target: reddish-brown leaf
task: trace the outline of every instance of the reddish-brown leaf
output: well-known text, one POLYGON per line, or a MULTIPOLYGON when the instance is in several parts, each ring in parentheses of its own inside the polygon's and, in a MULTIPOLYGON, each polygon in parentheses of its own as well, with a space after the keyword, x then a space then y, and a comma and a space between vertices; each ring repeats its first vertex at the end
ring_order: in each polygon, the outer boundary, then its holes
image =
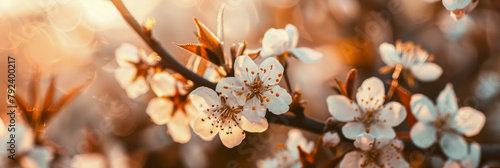
POLYGON ((220 61, 224 61, 222 46, 222 42, 203 24, 200 22, 195 18, 194 17, 194 21, 198 29, 198 35, 200 43, 206 48, 216 54, 216 55, 220 61))
POLYGON ((395 67, 393 66, 386 66, 379 68, 378 72, 380 73, 378 74, 386 74, 390 72, 394 71, 395 67))
POLYGON ((345 81, 345 84, 343 83, 339 80, 335 79, 336 82, 338 86, 339 87, 335 90, 338 91, 343 95, 347 97, 352 100, 353 99, 354 89, 354 85, 356 77, 357 71, 356 69, 351 69, 348 74, 345 81))
POLYGON ((351 69, 346 79, 345 85, 345 89, 347 96, 351 99, 353 99, 354 90, 355 78, 356 80, 357 70, 355 69, 351 69))
POLYGON ((217 55, 213 52, 208 49, 201 44, 174 44, 177 45, 179 47, 184 49, 207 60, 219 66, 221 65, 221 63, 217 55))
POLYGON ((416 122, 416 120, 411 111, 411 107, 410 103, 411 97, 412 96, 410 92, 404 88, 398 85, 395 89, 395 91, 400 101, 406 109, 407 115, 406 120, 410 129, 416 122))
POLYGON ((41 109, 47 110, 49 108, 52 103, 55 92, 56 83, 55 82, 55 76, 52 76, 51 81, 47 90, 43 104, 43 108, 41 109))

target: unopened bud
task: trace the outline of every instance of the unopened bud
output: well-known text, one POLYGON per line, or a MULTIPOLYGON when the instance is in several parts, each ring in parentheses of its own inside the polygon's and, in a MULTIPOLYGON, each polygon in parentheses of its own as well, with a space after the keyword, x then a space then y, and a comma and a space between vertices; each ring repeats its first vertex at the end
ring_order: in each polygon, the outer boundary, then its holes
POLYGON ((333 147, 337 146, 340 142, 340 138, 337 132, 328 132, 323 135, 323 145, 326 147, 333 147))

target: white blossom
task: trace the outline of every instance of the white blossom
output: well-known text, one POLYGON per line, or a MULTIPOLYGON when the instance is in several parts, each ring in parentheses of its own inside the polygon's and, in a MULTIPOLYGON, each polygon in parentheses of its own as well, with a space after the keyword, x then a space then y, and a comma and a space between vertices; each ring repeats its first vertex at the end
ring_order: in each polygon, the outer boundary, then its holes
POLYGON ((481 148, 479 144, 474 142, 469 145, 469 152, 464 158, 457 160, 453 160, 449 159, 444 165, 443 167, 446 168, 475 168, 479 166, 480 157, 481 153, 481 148))
POLYGON ((397 41, 395 46, 391 44, 387 43, 383 43, 379 46, 379 50, 382 59, 385 64, 389 67, 394 67, 400 64, 404 69, 409 71, 415 77, 419 80, 425 82, 435 81, 441 76, 442 72, 442 68, 436 64, 429 62, 430 55, 424 50, 410 42, 402 43, 401 41, 397 41))
POLYGON ((323 135, 323 145, 326 147, 333 147, 337 146, 340 142, 340 138, 337 132, 328 132, 323 135))
POLYGON ((347 139, 354 139, 361 133, 366 132, 371 134, 377 138, 395 138, 395 132, 392 127, 396 126, 403 122, 406 117, 406 110, 399 102, 390 102, 384 105, 383 104, 385 100, 385 91, 384 86, 381 80, 375 77, 370 78, 365 80, 357 91, 356 97, 356 101, 350 100, 346 96, 340 95, 332 95, 327 98, 328 109, 331 115, 337 120, 343 122, 347 122, 347 124, 342 127, 342 132, 347 139))
POLYGON ((451 84, 447 84, 443 91, 442 90, 438 97, 436 106, 429 98, 421 94, 416 94, 411 97, 411 106, 413 115, 419 120, 411 129, 410 134, 412 140, 415 145, 421 148, 428 148, 438 140, 441 148, 448 157, 452 159, 460 159, 467 155, 467 145, 465 140, 462 135, 469 137, 476 135, 480 132, 484 125, 486 120, 484 114, 470 107, 466 107, 458 108, 456 97, 451 84))
POLYGON ((298 41, 299 37, 297 28, 293 25, 289 24, 283 29, 276 29, 272 28, 267 31, 264 35, 262 42, 262 49, 260 55, 264 57, 267 57, 281 55, 291 55, 305 62, 314 62, 320 60, 323 56, 323 54, 312 49, 311 48, 303 47, 296 48, 298 41))
POLYGON ((271 157, 259 160, 256 167, 263 168, 299 168, 301 167, 298 149, 299 145, 303 151, 311 153, 314 148, 314 142, 307 140, 303 135, 300 130, 293 129, 288 132, 288 138, 284 146, 278 146, 276 152, 274 153, 274 157, 271 157))
POLYGON ((244 117, 241 114, 243 109, 237 101, 235 96, 231 94, 224 94, 219 95, 214 91, 206 87, 200 87, 192 91, 189 96, 192 102, 197 109, 203 113, 199 114, 194 121, 193 128, 196 134, 205 139, 213 138, 218 132, 222 142, 226 147, 231 148, 240 144, 245 137, 245 131, 252 132, 262 132, 266 130, 268 126, 267 120, 263 118, 257 122, 251 123, 244 117))
POLYGON ((170 134, 175 142, 184 143, 188 142, 191 137, 190 125, 199 112, 187 98, 187 91, 183 87, 185 86, 169 74, 164 72, 154 74, 151 80, 151 87, 152 89, 158 97, 151 99, 146 109, 146 113, 150 116, 153 122, 158 125, 167 125, 169 134, 170 134))
POLYGON ((246 55, 237 57, 234 65, 235 71, 235 77, 228 77, 221 80, 217 85, 216 91, 221 92, 229 92, 237 96, 238 102, 244 105, 241 114, 247 118, 250 122, 258 122, 264 117, 267 109, 276 114, 283 114, 289 110, 289 106, 292 102, 292 99, 289 93, 278 85, 282 77, 284 69, 282 65, 274 58, 269 58, 263 61, 259 67, 255 64, 251 58, 246 55))
POLYGON ((363 134, 358 135, 354 143, 354 146, 359 149, 346 154, 340 164, 339 168, 355 168, 374 167, 376 168, 381 167, 388 168, 392 167, 403 168, 408 168, 409 166, 408 162, 404 159, 401 153, 403 149, 403 144, 400 140, 387 138, 376 138, 371 135, 366 133, 361 133, 363 134))
POLYGON ((151 77, 153 72, 152 67, 158 63, 159 57, 154 54, 146 55, 145 51, 137 47, 127 43, 123 43, 115 52, 116 61, 119 66, 115 71, 115 77, 122 88, 124 88, 129 98, 135 98, 147 93, 150 89, 148 82, 149 78, 151 77))

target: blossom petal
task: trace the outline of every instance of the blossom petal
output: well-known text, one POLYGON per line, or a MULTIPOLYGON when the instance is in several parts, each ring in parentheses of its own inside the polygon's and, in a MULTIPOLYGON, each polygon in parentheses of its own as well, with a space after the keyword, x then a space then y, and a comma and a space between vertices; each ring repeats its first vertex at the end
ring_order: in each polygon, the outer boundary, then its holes
POLYGON ((441 135, 440 144, 441 148, 443 151, 449 158, 454 159, 461 159, 466 156, 467 152, 467 144, 464 138, 461 136, 455 133, 449 132, 444 132, 442 136, 441 135))
POLYGON ((437 130, 431 125, 426 124, 422 122, 418 122, 412 126, 410 133, 410 136, 414 144, 420 148, 427 148, 431 146, 436 141, 437 137, 437 130))
POLYGON ((272 55, 276 55, 283 54, 288 49, 289 45, 289 39, 288 34, 285 30, 281 29, 276 29, 272 28, 265 32, 262 42, 262 47, 265 52, 270 54, 272 55))
POLYGON ((460 163, 456 160, 447 160, 443 166, 443 168, 461 168, 460 163))
POLYGON ((429 82, 437 80, 441 75, 443 71, 441 67, 438 65, 434 63, 431 63, 427 62, 422 64, 413 66, 410 69, 413 75, 419 80, 425 82, 429 82))
POLYGON ((266 111, 266 107, 262 105, 257 97, 254 97, 244 103, 243 110, 240 114, 250 121, 251 122, 257 122, 261 120, 265 115, 266 111))
POLYGON ((357 148, 361 149, 363 151, 370 151, 368 150, 372 149, 374 143, 373 142, 375 141, 375 137, 373 135, 366 133, 360 133, 356 138, 354 142, 354 146, 357 148))
POLYGON ((382 43, 379 47, 379 51, 383 62, 388 65, 400 64, 401 63, 401 59, 399 55, 397 53, 395 46, 391 44, 387 43, 382 43))
POLYGON ((124 67, 120 67, 115 70, 114 73, 115 78, 120 86, 123 88, 125 88, 131 84, 136 75, 137 71, 134 67, 130 66, 122 66, 124 67))
POLYGON ((401 153, 393 147, 389 146, 381 150, 384 154, 381 156, 379 156, 379 163, 383 163, 386 168, 392 167, 403 168, 409 168, 409 164, 408 163, 403 157, 401 153))
POLYGON ((441 91, 437 99, 437 106, 439 110, 439 112, 443 115, 448 113, 452 115, 453 115, 458 111, 458 107, 457 100, 455 93, 453 90, 453 88, 452 84, 448 83, 445 88, 441 91))
POLYGON ((248 89, 243 82, 238 79, 234 77, 227 77, 225 78, 224 78, 217 83, 216 90, 217 92, 226 93, 224 92, 230 93, 236 96, 239 104, 244 104, 246 100, 246 94, 241 93, 245 91, 245 89, 249 90, 248 89))
POLYGON ((281 80, 284 70, 283 66, 279 63, 277 59, 273 58, 267 58, 261 63, 260 68, 260 74, 260 79, 264 82, 263 85, 271 86, 272 85, 277 85, 281 80))
POLYGON ((359 122, 349 122, 342 127, 342 132, 346 138, 353 140, 356 139, 357 136, 362 133, 365 132, 365 128, 363 124, 359 122))
POLYGON ((198 88, 192 91, 189 96, 191 101, 198 111, 203 112, 208 112, 205 110, 212 108, 212 105, 217 106, 221 104, 220 99, 216 92, 206 87, 198 87, 198 88))
POLYGON ((171 96, 175 94, 175 90, 176 88, 175 83, 176 81, 174 77, 169 74, 165 72, 160 72, 162 73, 158 73, 154 74, 151 80, 151 87, 154 93, 159 97, 171 96))
POLYGON ((138 63, 140 60, 140 52, 137 47, 128 43, 124 43, 116 50, 115 51, 115 56, 117 63, 121 66, 126 66, 131 64, 129 63, 138 63))
POLYGON ((271 88, 273 89, 272 90, 264 92, 263 95, 267 97, 265 99, 263 102, 268 110, 277 115, 282 114, 288 111, 289 110, 289 106, 292 102, 292 99, 289 93, 284 89, 279 86, 275 86, 271 88))
POLYGON ((485 115, 481 112, 474 109, 470 107, 461 107, 458 112, 453 119, 453 123, 456 130, 457 131, 463 134, 468 137, 474 136, 478 134, 482 129, 484 125, 486 120, 485 115))
POLYGON ((358 93, 356 94, 356 98, 359 105, 364 111, 370 111, 375 110, 381 107, 381 106, 385 100, 385 90, 383 82, 379 79, 375 77, 371 77, 371 78, 366 79, 358 90, 358 93))
POLYGON ((209 117, 204 113, 200 113, 195 119, 193 125, 193 130, 196 134, 205 139, 209 139, 214 137, 219 131, 219 129, 212 126, 212 123, 215 121, 207 119, 209 117))
POLYGON ((258 133, 263 132, 268 129, 268 123, 266 118, 262 118, 257 122, 253 122, 253 123, 248 120, 244 117, 241 117, 241 122, 240 122, 242 129, 248 132, 254 132, 258 133))
POLYGON ((191 132, 189 126, 189 121, 183 111, 177 110, 179 111, 176 111, 171 121, 167 123, 168 131, 172 137, 173 140, 178 143, 186 143, 190 140, 191 136, 191 132))
POLYGON ((341 95, 332 95, 328 97, 326 101, 327 101, 328 109, 331 115, 337 120, 344 122, 352 121, 355 118, 360 116, 360 111, 359 113, 358 105, 354 102, 346 97, 341 95))
POLYGON ((324 146, 329 148, 337 146, 340 142, 341 141, 339 136, 337 132, 328 132, 323 135, 323 144, 324 146))
POLYGON ((469 146, 469 152, 468 156, 464 159, 462 161, 462 165, 465 167, 478 167, 479 165, 480 160, 481 156, 481 148, 479 144, 475 142, 471 142, 469 146))
POLYGON ((234 126, 230 128, 232 129, 223 130, 225 131, 220 131, 219 135, 223 144, 228 148, 232 148, 240 144, 245 137, 245 132, 238 126, 234 126))
POLYGON ((257 74, 259 71, 258 67, 255 63, 250 57, 246 55, 241 55, 243 56, 238 56, 235 61, 234 66, 235 77, 239 80, 244 82, 248 84, 251 84, 257 76, 257 74))
POLYGON ((296 48, 297 44, 298 44, 299 36, 297 28, 293 25, 291 24, 287 24, 285 28, 285 30, 287 33, 289 38, 289 42, 288 49, 292 49, 296 48))
POLYGON ((143 95, 149 91, 150 90, 149 86, 144 77, 140 77, 135 80, 135 81, 125 88, 125 89, 127 93, 128 97, 132 98, 136 98, 143 95))
POLYGON ((405 119, 407 114, 406 111, 406 110, 400 103, 396 102, 390 102, 383 107, 385 108, 380 109, 378 114, 380 115, 379 122, 386 124, 393 127, 398 125, 402 123, 405 119))
POLYGON ((465 8, 468 4, 470 4, 472 0, 443 0, 442 2, 445 7, 448 11, 452 11, 456 9, 461 9, 465 8))
POLYGON ((320 60, 323 56, 324 55, 320 52, 319 52, 307 47, 298 47, 300 48, 292 49, 290 52, 296 57, 300 60, 304 62, 315 62, 320 60))
POLYGON ((424 95, 420 94, 416 94, 411 97, 411 103, 410 101, 412 112, 412 113, 420 122, 429 123, 435 121, 438 114, 436 110, 435 106, 431 100, 424 95))
POLYGON ((394 130, 390 125, 386 124, 378 123, 374 123, 376 124, 371 124, 369 128, 370 128, 369 133, 373 135, 374 137, 379 138, 387 138, 391 139, 395 137, 396 135, 394 130))
POLYGON ((303 150, 307 152, 311 152, 312 151, 314 147, 314 143, 312 141, 308 141, 304 136, 300 130, 296 129, 291 129, 288 133, 288 138, 285 144, 286 147, 291 154, 291 156, 298 156, 298 152, 297 147, 300 146, 303 150))
POLYGON ((154 98, 150 100, 146 109, 146 113, 150 116, 153 122, 158 125, 162 125, 165 124, 170 121, 171 118, 174 105, 173 102, 167 99, 163 98, 154 98))
POLYGON ((360 165, 363 165, 364 161, 365 160, 359 157, 362 153, 355 151, 353 151, 346 154, 343 159, 340 163, 339 167, 342 168, 351 168, 364 167, 360 165))

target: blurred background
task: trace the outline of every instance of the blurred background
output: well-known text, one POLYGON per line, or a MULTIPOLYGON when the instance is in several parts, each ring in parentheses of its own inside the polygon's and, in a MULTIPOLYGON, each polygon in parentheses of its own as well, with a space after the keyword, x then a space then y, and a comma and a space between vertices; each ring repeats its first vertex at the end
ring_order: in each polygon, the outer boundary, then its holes
MULTIPOLYGON (((483 131, 472 139, 484 144, 500 143, 500 98, 497 93, 500 88, 500 13, 500 0, 480 0, 475 9, 457 22, 452 18, 441 2, 429 2, 424 0, 191 0, 124 0, 126 6, 139 22, 151 16, 157 21, 152 34, 180 61, 186 63, 191 55, 171 43, 195 43, 198 39, 194 35, 196 28, 192 18, 196 17, 214 32, 217 25, 217 14, 221 4, 226 3, 224 19, 224 41, 226 46, 246 39, 249 49, 261 48, 261 38, 269 28, 284 28, 286 24, 294 24, 299 30, 300 37, 298 46, 310 47, 324 54, 323 60, 313 63, 305 63, 291 58, 290 75, 292 85, 300 88, 307 103, 304 114, 318 121, 324 121, 330 116, 325 100, 328 95, 337 94, 331 89, 334 78, 343 80, 351 68, 358 68, 356 87, 366 78, 376 76, 382 79, 391 79, 391 75, 378 75, 377 70, 384 65, 378 52, 378 46, 383 42, 394 44, 396 40, 411 41, 420 46, 435 57, 435 62, 443 68, 443 74, 437 81, 429 83, 417 83, 417 88, 410 88, 411 93, 422 93, 434 100, 447 83, 453 84, 461 106, 471 106, 486 114, 487 120, 483 131)), ((57 97, 86 82, 89 76, 94 76, 90 85, 72 101, 67 104, 53 120, 48 123, 45 136, 63 149, 63 153, 52 166, 67 167, 80 163, 107 163, 115 167, 255 167, 257 160, 271 156, 276 145, 285 143, 289 127, 271 124, 269 129, 261 134, 249 134, 242 144, 229 150, 216 138, 209 143, 194 135, 187 144, 174 143, 165 125, 155 125, 145 112, 148 101, 155 96, 152 92, 136 99, 130 99, 114 78, 113 72, 117 67, 114 52, 123 43, 127 42, 152 52, 139 37, 125 22, 111 2, 104 0, 1 0, 0 5, 0 32, 1 78, 7 80, 7 55, 15 56, 16 60, 16 94, 30 96, 29 84, 35 71, 41 72, 41 99, 50 82, 50 76, 57 75, 57 97)), ((303 130, 304 135, 312 142, 320 136, 303 130)), ((321 162, 327 162, 331 153, 320 150, 321 162)), ((5 124, 10 119, 3 111, 0 115, 5 124)), ((6 101, 0 101, 0 109, 7 106, 6 101)), ((0 89, 1 95, 6 95, 5 89, 0 89)), ((21 125, 23 121, 19 118, 17 124, 21 125)))

